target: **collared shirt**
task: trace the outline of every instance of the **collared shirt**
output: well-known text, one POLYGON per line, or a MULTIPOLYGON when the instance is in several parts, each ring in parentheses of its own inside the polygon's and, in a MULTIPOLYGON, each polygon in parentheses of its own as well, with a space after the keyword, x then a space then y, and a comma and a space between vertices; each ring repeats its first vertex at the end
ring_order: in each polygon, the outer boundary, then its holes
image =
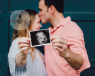
POLYGON ((39 54, 40 53, 42 53, 40 51, 36 49, 37 50, 34 50, 35 55, 35 59, 33 62, 30 54, 30 49, 29 52, 28 56, 26 60, 26 64, 22 67, 18 67, 16 66, 15 57, 16 55, 19 51, 17 44, 18 43, 18 39, 15 39, 12 43, 12 44, 9 50, 8 56, 9 64, 10 72, 12 76, 47 76, 45 67, 44 62, 41 58, 39 54))
POLYGON ((52 44, 46 45, 45 45, 44 49, 45 53, 44 60, 45 58, 45 63, 47 74, 47 76, 80 76, 80 72, 81 72, 85 69, 90 67, 90 64, 87 53, 85 46, 84 38, 82 30, 80 28, 75 22, 71 21, 71 19, 69 15, 68 17, 62 20, 55 28, 51 27, 49 27, 50 31, 50 36, 62 36, 67 38, 68 40, 68 47, 73 53, 80 54, 83 58, 84 61, 82 66, 81 68, 77 70, 73 69, 65 59, 60 56, 59 55, 58 51, 53 48, 52 44))

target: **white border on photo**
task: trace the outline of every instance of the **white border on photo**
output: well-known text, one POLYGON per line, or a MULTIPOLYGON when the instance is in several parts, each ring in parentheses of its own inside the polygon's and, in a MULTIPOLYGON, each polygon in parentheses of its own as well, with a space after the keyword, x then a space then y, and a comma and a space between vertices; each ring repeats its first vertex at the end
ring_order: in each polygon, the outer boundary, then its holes
MULTIPOLYGON (((43 44, 39 45, 34 45, 32 46, 32 42, 30 40, 30 43, 31 47, 41 46, 51 44, 51 40, 50 39, 50 43, 43 44)), ((36 31, 48 30, 49 30, 49 38, 50 36, 50 29, 49 28, 47 29, 38 30, 36 31)), ((35 31, 29 31, 29 35, 32 40, 30 32, 37 32, 35 31)))

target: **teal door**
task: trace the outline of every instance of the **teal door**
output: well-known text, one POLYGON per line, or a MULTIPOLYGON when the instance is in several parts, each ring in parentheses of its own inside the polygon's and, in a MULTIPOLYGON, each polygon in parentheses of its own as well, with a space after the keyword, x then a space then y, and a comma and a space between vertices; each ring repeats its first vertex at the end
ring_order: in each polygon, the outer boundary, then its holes
POLYGON ((65 0, 65 11, 64 15, 65 17, 70 16, 71 16, 71 19, 77 23, 80 27, 82 30, 84 34, 85 44, 89 58, 91 64, 91 68, 90 68, 86 70, 81 73, 81 76, 95 76, 95 47, 94 49, 95 45, 94 42, 95 44, 95 33, 94 35, 95 31, 95 0, 89 0, 91 1, 87 0, 65 0))
MULTIPOLYGON (((87 0, 65 0, 65 11, 63 15, 66 17, 69 16, 71 16, 72 21, 75 21, 80 27, 83 31, 84 34, 85 44, 87 51, 90 61, 91 65, 91 68, 87 69, 81 73, 81 76, 95 76, 95 54, 94 56, 95 52, 95 33, 94 35, 95 31, 94 29, 95 27, 95 8, 94 3, 95 5, 95 0, 89 0, 91 1, 87 0)), ((12 27, 10 25, 10 16, 12 12, 16 10, 33 9, 37 11, 38 12, 39 12, 38 7, 38 1, 40 0, 0 0, 0 76, 10 76, 8 65, 8 61, 7 57, 10 45, 11 45, 11 39, 13 31, 12 27)), ((40 29, 45 29, 49 27, 50 25, 51 24, 46 24, 40 29)), ((38 47, 42 52, 43 52, 43 47, 38 47)))

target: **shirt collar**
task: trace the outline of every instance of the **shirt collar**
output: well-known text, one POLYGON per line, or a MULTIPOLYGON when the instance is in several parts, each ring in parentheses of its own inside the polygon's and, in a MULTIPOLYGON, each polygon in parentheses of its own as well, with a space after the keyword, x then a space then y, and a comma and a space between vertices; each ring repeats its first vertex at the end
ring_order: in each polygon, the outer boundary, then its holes
POLYGON ((70 20, 71 22, 71 20, 70 16, 69 16, 65 18, 53 29, 54 28, 50 27, 50 33, 55 32, 53 31, 58 30, 56 29, 62 25, 65 26, 67 25, 70 20))

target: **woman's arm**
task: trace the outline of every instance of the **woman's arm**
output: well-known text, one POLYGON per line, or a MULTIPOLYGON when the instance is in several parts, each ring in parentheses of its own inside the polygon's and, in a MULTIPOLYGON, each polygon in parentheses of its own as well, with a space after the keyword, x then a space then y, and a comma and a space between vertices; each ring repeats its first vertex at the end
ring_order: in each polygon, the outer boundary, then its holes
POLYGON ((20 52, 17 45, 18 41, 16 38, 12 43, 12 44, 9 50, 8 56, 9 66, 10 72, 12 76, 22 76, 20 75, 25 76, 26 76, 26 65, 25 65, 22 67, 17 67, 16 64, 16 55, 20 52))
POLYGON ((25 65, 27 56, 23 55, 20 51, 18 54, 17 52, 15 59, 16 65, 17 67, 21 67, 25 65))
POLYGON ((16 54, 15 61, 16 61, 16 65, 17 67, 21 67, 25 65, 26 61, 27 55, 29 52, 30 42, 30 38, 23 37, 19 38, 18 39, 18 44, 17 42, 18 46, 20 52, 16 54))

